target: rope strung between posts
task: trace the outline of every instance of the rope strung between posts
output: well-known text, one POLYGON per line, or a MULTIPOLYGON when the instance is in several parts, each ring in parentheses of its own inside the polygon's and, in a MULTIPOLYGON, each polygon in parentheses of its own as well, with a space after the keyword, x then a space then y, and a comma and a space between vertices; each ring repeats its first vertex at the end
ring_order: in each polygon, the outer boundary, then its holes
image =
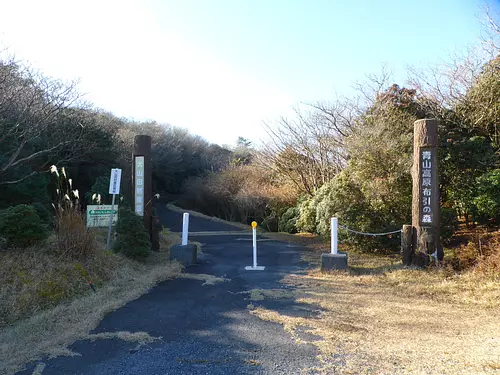
POLYGON ((371 236, 381 236, 399 233, 400 233, 403 231, 401 230, 402 229, 384 233, 372 233, 362 232, 356 231, 346 227, 339 224, 338 225, 339 229, 340 228, 356 234, 371 236))

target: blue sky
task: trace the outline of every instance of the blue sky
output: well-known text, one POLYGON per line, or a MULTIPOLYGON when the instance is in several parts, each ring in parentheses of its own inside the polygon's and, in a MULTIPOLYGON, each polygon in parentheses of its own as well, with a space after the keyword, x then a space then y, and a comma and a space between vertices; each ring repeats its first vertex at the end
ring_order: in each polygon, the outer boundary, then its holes
MULTIPOLYGON (((254 140, 264 137, 261 125, 263 120, 271 121, 288 112, 295 103, 333 100, 338 95, 351 95, 353 81, 362 80, 366 74, 379 72, 385 62, 392 69, 396 83, 404 84, 406 64, 424 66, 446 58, 451 53, 477 41, 480 30, 479 15, 482 1, 464 0, 375 1, 361 0, 341 1, 329 0, 151 0, 147 1, 117 0, 89 0, 84 2, 20 0, 14 1, 0 0, 2 12, 0 16, 0 42, 19 58, 28 61, 35 67, 54 77, 80 80, 80 90, 97 106, 122 116, 138 119, 151 119, 187 128, 213 142, 231 144, 241 135, 254 140)), ((498 0, 493 0, 492 5, 499 6, 498 0)))

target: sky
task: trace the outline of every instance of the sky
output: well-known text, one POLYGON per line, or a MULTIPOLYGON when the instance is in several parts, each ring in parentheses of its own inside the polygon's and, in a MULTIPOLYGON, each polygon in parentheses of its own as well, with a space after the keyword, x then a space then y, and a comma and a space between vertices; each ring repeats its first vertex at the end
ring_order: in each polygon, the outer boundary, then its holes
MULTIPOLYGON (((152 120, 186 128, 214 143, 234 144, 239 135, 256 142, 265 137, 263 121, 271 123, 283 115, 289 115, 292 107, 297 104, 332 100, 341 95, 352 95, 354 82, 363 80, 366 75, 380 72, 382 65, 387 64, 394 74, 395 83, 404 85, 406 65, 425 66, 447 58, 449 54, 477 41, 480 31, 480 0, 210 0, 91 0, 81 1, 59 0, 0 0, 0 46, 8 47, 8 52, 52 77, 67 80, 79 80, 79 90, 96 106, 120 116, 140 120, 152 120)), ((490 0, 492 6, 499 6, 499 0, 490 0)))

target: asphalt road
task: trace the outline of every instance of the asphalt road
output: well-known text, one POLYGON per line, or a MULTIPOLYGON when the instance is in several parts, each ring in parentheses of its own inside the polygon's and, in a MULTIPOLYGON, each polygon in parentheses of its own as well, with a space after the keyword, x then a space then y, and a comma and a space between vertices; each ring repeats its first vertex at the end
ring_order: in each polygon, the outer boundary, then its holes
MULTIPOLYGON (((137 344, 115 339, 76 342, 69 348, 82 356, 56 358, 42 361, 46 364, 43 374, 145 374, 315 374, 314 367, 318 365, 316 348, 308 344, 299 344, 278 324, 261 320, 250 313, 247 307, 249 303, 247 291, 256 288, 284 288, 280 281, 285 274, 303 272, 308 265, 300 261, 300 252, 306 250, 280 242, 267 240, 259 242, 259 265, 267 266, 265 271, 245 271, 244 266, 252 264, 252 248, 251 237, 239 228, 226 224, 190 216, 190 230, 194 232, 221 231, 238 232, 242 234, 202 236, 190 238, 203 243, 203 255, 198 265, 188 267, 185 272, 207 274, 226 278, 230 281, 211 285, 202 285, 204 281, 181 278, 161 283, 148 293, 105 317, 93 333, 123 331, 136 332, 143 331, 162 339, 137 349, 137 344)), ((304 306, 292 299, 268 300, 251 302, 291 316, 315 316, 320 310, 311 305, 304 306)), ((181 214, 159 206, 157 212, 165 226, 175 231, 180 231, 181 214)), ((31 375, 36 364, 31 364, 26 371, 19 373, 31 375)))

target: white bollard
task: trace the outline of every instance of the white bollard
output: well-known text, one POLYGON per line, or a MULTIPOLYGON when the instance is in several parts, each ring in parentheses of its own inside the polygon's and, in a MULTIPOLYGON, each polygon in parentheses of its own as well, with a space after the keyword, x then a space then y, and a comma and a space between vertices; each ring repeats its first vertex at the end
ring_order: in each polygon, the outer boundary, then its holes
POLYGON ((256 268, 257 266, 257 232, 256 227, 253 227, 253 268, 256 268))
POLYGON ((334 218, 331 218, 331 254, 338 254, 338 220, 336 217, 332 217, 334 218))
POLYGON ((189 222, 189 213, 184 213, 183 216, 183 221, 182 240, 182 245, 187 245, 188 243, 189 222))
POLYGON ((257 263, 257 224, 254 220, 254 222, 252 222, 252 228, 253 234, 252 232, 253 238, 253 265, 251 266, 246 266, 245 269, 248 270, 263 270, 266 268, 263 266, 258 266, 257 263))

